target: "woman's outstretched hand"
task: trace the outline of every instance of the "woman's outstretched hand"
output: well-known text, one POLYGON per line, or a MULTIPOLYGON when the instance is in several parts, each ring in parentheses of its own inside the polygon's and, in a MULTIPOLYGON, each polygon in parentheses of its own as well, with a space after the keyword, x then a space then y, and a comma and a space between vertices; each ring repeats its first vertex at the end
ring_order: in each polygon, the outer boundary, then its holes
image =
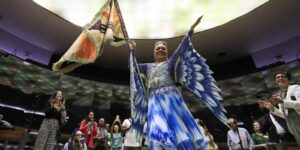
POLYGON ((131 50, 135 50, 136 49, 136 45, 135 41, 131 40, 128 41, 128 42, 130 49, 131 50))
POLYGON ((202 17, 201 15, 191 27, 190 30, 192 32, 194 32, 194 28, 200 23, 202 18, 203 18, 203 14, 202 17))

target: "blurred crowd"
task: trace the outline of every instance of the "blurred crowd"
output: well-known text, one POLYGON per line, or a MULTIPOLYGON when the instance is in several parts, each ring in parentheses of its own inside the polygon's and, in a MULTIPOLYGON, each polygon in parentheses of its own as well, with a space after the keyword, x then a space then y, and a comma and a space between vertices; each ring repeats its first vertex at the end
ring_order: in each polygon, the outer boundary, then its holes
MULTIPOLYGON (((268 111, 267 113, 255 120, 253 118, 252 129, 252 134, 245 128, 241 127, 242 123, 237 120, 238 116, 230 117, 227 121, 229 129, 227 133, 227 145, 229 150, 286 150, 288 149, 287 144, 287 134, 291 134, 294 138, 299 147, 300 143, 300 85, 292 85, 290 82, 291 77, 289 73, 281 71, 274 75, 275 81, 279 88, 278 92, 270 94, 270 96, 259 97, 258 106, 259 107, 268 111)), ((89 111, 86 118, 82 119, 77 128, 73 130, 68 141, 64 144, 64 150, 147 150, 148 148, 146 133, 146 128, 147 124, 144 125, 143 138, 138 140, 135 130, 133 130, 131 117, 121 121, 120 116, 117 115, 111 125, 105 121, 105 117, 101 117, 96 121, 93 111, 89 111)), ((65 106, 65 101, 62 95, 61 91, 57 91, 50 100, 49 105, 45 111, 46 115, 40 129, 35 145, 35 149, 39 149, 41 147, 52 149, 56 143, 55 138, 59 127, 67 122, 67 116, 65 106)), ((219 148, 212 135, 201 119, 197 118, 195 120, 208 142, 206 150, 218 150, 219 148)))

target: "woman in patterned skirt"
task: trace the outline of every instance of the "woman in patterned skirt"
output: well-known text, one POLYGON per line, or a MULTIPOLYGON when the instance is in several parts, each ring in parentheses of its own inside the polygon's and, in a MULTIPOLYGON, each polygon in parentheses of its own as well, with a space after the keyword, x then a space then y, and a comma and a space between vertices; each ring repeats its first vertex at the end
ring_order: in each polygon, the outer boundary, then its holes
POLYGON ((59 125, 61 122, 62 118, 66 118, 67 114, 66 115, 65 104, 65 99, 62 94, 62 91, 58 90, 57 90, 53 96, 51 97, 48 105, 45 110, 45 117, 43 121, 39 130, 37 138, 35 143, 34 150, 53 150, 55 145, 57 144, 57 138, 56 140, 58 129, 59 131, 59 125))

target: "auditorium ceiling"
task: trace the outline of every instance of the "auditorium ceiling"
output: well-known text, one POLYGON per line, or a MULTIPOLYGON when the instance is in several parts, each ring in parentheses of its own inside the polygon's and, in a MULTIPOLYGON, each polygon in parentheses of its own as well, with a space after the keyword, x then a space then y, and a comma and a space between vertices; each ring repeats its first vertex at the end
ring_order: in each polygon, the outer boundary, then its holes
MULTIPOLYGON (((293 71, 296 79, 300 77, 298 61, 300 54, 300 6, 298 0, 280 0, 258 1, 254 4, 248 2, 240 4, 238 0, 233 0, 235 6, 226 1, 218 5, 207 4, 208 1, 190 1, 191 5, 186 5, 187 1, 177 1, 179 5, 173 10, 169 10, 170 1, 164 1, 152 0, 150 4, 135 0, 135 2, 140 5, 135 8, 122 0, 120 3, 122 11, 124 10, 124 19, 129 30, 129 34, 137 43, 137 62, 153 62, 153 44, 158 39, 162 39, 168 42, 168 46, 171 53, 176 49, 184 33, 199 15, 204 14, 203 22, 197 27, 197 31, 193 34, 192 41, 196 50, 205 58, 213 71, 224 98, 223 105, 226 107, 256 104, 257 95, 273 92, 275 85, 272 76, 275 70, 284 69, 293 71), (160 16, 155 22, 147 13, 144 17, 139 16, 143 10, 151 13, 150 8, 139 8, 143 6, 158 5, 174 16, 155 14, 153 18, 160 16), (287 63, 274 69, 261 69, 261 67, 278 62, 287 63), (175 20, 184 24, 173 23, 172 28, 164 23, 169 23, 175 20), (128 11, 137 16, 131 18, 125 11, 128 11), (228 19, 227 14, 234 13, 235 17, 228 19), (219 16, 216 24, 212 20, 215 16, 219 16), (142 23, 142 28, 136 29, 137 23, 142 23), (147 21, 136 20, 130 21, 130 19, 146 19, 147 21), (231 11, 236 10, 240 5, 239 12, 231 11), (159 25, 150 25, 149 22, 154 23, 159 25), (250 7, 244 8, 249 3, 250 7), (146 36, 146 30, 150 33, 146 36), (135 10, 140 12, 135 14, 135 10), (172 29, 172 33, 168 30, 172 29)), ((76 113, 92 106, 100 110, 106 110, 113 116, 115 112, 127 110, 129 113, 129 83, 128 58, 129 50, 128 46, 113 47, 108 44, 104 45, 104 53, 92 64, 82 66, 65 75, 55 73, 51 71, 52 66, 67 50, 81 32, 81 24, 76 24, 65 16, 62 16, 63 12, 47 9, 31 0, 0 0, 0 88, 9 89, 12 93, 0 92, 1 107, 21 107, 25 110, 30 110, 30 105, 26 106, 22 104, 37 99, 41 95, 45 101, 56 88, 62 89, 68 101, 68 105, 79 109, 71 109, 76 113)), ((205 108, 192 94, 182 87, 180 87, 191 111, 196 112, 205 108)), ((91 17, 93 12, 97 11, 99 5, 94 4, 83 9, 91 8, 93 11, 86 17, 91 17)), ((79 4, 68 1, 68 8, 80 8, 79 4)), ((78 13, 78 19, 84 24, 84 19, 78 13)), ((53 5, 62 8, 61 4, 56 3, 51 0, 53 5)))
MULTIPOLYGON (((300 32, 300 6, 298 0, 288 0, 284 1, 276 0, 265 1, 261 0, 254 2, 240 0, 211 2, 212 1, 178 1, 172 4, 167 1, 150 1, 145 2, 136 0, 131 3, 122 0, 119 5, 124 13, 124 19, 130 32, 137 43, 137 58, 138 62, 153 62, 153 56, 152 52, 154 42, 160 37, 157 34, 166 32, 170 25, 164 25, 175 21, 171 27, 181 26, 174 33, 165 35, 163 39, 167 41, 170 53, 174 51, 180 42, 181 36, 189 27, 199 15, 205 15, 202 22, 197 28, 197 32, 192 36, 192 41, 196 50, 207 59, 207 62, 215 73, 217 79, 235 74, 262 67, 278 61, 288 62, 298 59, 299 54, 300 32), (170 15, 158 15, 159 13, 152 14, 155 16, 148 15, 153 5, 159 5, 153 10, 166 10, 162 12, 170 15), (158 26, 161 30, 156 29, 146 21, 162 24, 158 26), (135 29, 138 23, 142 23, 143 29, 135 29), (147 17, 129 16, 131 15, 143 15, 143 9, 147 17), (154 35, 138 35, 138 33, 145 34, 147 30, 154 35), (144 19, 144 21, 129 21, 132 19, 144 19), (158 21, 151 21, 158 17, 158 21), (139 31, 134 34, 133 31, 139 31), (184 24, 176 23, 177 21, 184 24), (140 13, 133 13, 136 11, 140 13)), ((93 0, 95 4, 91 3, 84 4, 73 2, 39 1, 43 3, 50 3, 55 10, 50 11, 42 6, 31 0, 0 0, 0 49, 7 54, 38 65, 50 70, 53 64, 64 54, 81 32, 81 25, 88 19, 79 15, 81 12, 84 17, 88 8, 92 11, 86 16, 91 17, 96 10, 100 8, 100 2, 93 0), (70 9, 78 9, 78 19, 84 21, 79 25, 74 24, 71 18, 67 18, 62 14, 73 11, 67 11, 70 9), (62 3, 68 3, 64 6, 62 3)), ((114 47, 105 44, 103 54, 93 64, 82 66, 69 74, 87 79, 104 81, 109 82, 118 82, 127 83, 128 77, 128 69, 127 64, 129 49, 127 45, 118 47, 114 47)))

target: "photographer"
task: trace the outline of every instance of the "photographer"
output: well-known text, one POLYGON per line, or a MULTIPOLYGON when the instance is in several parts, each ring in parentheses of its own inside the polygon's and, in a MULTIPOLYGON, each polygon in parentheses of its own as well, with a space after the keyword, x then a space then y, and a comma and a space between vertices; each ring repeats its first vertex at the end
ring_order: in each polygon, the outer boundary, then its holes
POLYGON ((64 149, 62 150, 87 150, 87 147, 85 143, 84 142, 84 138, 82 136, 82 132, 80 131, 76 131, 75 135, 71 135, 71 141, 67 142, 64 146, 64 149))
POLYGON ((81 124, 80 125, 80 130, 85 136, 85 142, 89 150, 94 148, 94 137, 97 136, 98 130, 97 124, 94 120, 94 113, 93 111, 89 111, 88 117, 82 120, 81 124))

